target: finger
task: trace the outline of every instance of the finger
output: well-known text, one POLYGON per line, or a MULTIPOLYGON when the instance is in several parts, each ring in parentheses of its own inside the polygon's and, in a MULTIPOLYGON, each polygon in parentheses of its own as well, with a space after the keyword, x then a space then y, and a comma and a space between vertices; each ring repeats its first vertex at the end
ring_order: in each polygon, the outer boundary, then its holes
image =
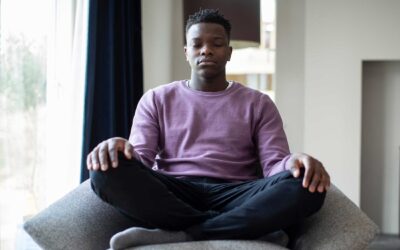
POLYGON ((312 193, 314 193, 321 182, 321 175, 316 171, 313 176, 312 179, 311 183, 309 187, 309 191, 312 193))
POLYGON ((330 177, 329 175, 323 167, 324 186, 325 190, 327 191, 329 188, 331 183, 330 182, 330 177))
POLYGON ((91 155, 91 159, 93 170, 99 170, 100 167, 98 157, 98 147, 97 147, 92 151, 91 155))
POLYGON ((129 159, 132 159, 132 156, 133 148, 129 141, 126 141, 125 143, 124 152, 125 156, 129 159))
POLYGON ((325 172, 322 168, 321 170, 321 178, 316 190, 320 193, 324 192, 325 188, 326 190, 327 178, 325 174, 325 172))
POLYGON ((308 188, 312 179, 312 178, 314 174, 315 169, 313 168, 315 167, 312 162, 310 158, 308 157, 306 157, 303 161, 304 166, 305 170, 305 172, 303 180, 303 186, 304 188, 308 188))
POLYGON ((320 193, 324 192, 327 188, 326 185, 326 178, 327 177, 323 176, 322 175, 321 180, 317 188, 317 191, 320 193))
POLYGON ((300 175, 300 169, 297 167, 293 167, 292 170, 292 175, 296 178, 298 178, 300 175))
POLYGON ((99 153, 99 158, 101 169, 102 171, 106 171, 108 168, 108 146, 107 142, 105 142, 100 146, 99 153))
POLYGON ((290 168, 290 172, 291 171, 293 176, 296 178, 298 178, 300 175, 301 162, 300 164, 299 160, 296 159, 293 164, 294 165, 290 168))
POLYGON ((112 167, 116 168, 118 165, 118 151, 124 150, 123 149, 123 144, 121 143, 117 140, 113 139, 109 139, 108 142, 108 152, 112 166, 112 167))
POLYGON ((91 155, 89 154, 91 154, 90 152, 87 156, 86 162, 88 171, 89 170, 92 170, 92 168, 91 155))

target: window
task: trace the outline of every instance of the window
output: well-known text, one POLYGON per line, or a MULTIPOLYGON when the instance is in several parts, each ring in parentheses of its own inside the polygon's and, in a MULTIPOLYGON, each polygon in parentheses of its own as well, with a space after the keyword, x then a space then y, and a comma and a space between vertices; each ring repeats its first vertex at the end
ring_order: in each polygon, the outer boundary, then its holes
POLYGON ((60 0, 0 0, 0 198, 0 249, 23 249, 18 239, 24 219, 34 215, 74 187, 79 184, 84 78, 86 55, 87 5, 86 1, 60 0))
POLYGON ((227 65, 227 79, 237 81, 246 84, 248 87, 256 89, 269 95, 274 101, 275 93, 275 47, 275 38, 276 34, 275 29, 276 25, 275 24, 275 0, 261 0, 261 42, 259 48, 254 48, 234 49, 231 60, 227 65))

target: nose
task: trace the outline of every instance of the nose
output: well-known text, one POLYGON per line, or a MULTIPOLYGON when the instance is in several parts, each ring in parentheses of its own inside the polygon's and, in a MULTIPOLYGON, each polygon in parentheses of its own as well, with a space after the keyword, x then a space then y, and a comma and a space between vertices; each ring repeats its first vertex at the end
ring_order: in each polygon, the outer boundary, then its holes
POLYGON ((206 44, 202 47, 201 51, 201 55, 207 55, 205 56, 211 55, 213 54, 211 46, 210 46, 206 44))

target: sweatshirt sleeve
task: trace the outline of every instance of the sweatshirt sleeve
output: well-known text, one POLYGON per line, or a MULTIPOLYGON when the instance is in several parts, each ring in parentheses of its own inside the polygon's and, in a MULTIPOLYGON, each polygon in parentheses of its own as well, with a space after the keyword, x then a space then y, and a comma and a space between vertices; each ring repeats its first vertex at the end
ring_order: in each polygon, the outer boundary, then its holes
POLYGON ((283 125, 281 117, 275 105, 269 97, 265 95, 260 100, 258 107, 259 112, 257 117, 258 121, 256 124, 255 134, 259 158, 263 171, 264 177, 271 176, 287 169, 286 167, 286 163, 290 156, 290 153, 287 138, 283 129, 283 125))
POLYGON ((158 145, 160 129, 159 128, 157 108, 155 100, 155 95, 153 90, 150 90, 143 95, 137 106, 135 114, 133 120, 129 141, 133 145, 136 157, 145 165, 149 167, 153 165, 155 158, 158 152, 158 145))

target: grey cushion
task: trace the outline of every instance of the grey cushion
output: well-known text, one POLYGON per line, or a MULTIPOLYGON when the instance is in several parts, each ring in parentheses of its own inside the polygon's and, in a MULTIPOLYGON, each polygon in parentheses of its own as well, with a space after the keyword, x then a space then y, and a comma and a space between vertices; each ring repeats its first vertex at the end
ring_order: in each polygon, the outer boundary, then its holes
MULTIPOLYGON (((251 246, 251 249, 258 248, 259 245, 263 249, 288 249, 284 247, 288 245, 289 240, 288 235, 282 230, 274 232, 257 239, 258 243, 256 244, 251 244, 257 242, 254 240, 250 241, 242 240, 221 240, 194 242, 177 243, 173 244, 168 244, 152 245, 151 248, 160 248, 165 249, 167 246, 173 249, 177 248, 182 249, 190 249, 196 246, 200 247, 197 249, 231 249, 232 245, 246 249, 251 246)), ((118 249, 126 249, 131 247, 133 250, 133 245, 137 243, 137 240, 141 241, 140 237, 138 240, 137 232, 135 228, 130 228, 126 230, 121 232, 120 232, 113 236, 110 242, 111 247, 118 249), (136 241, 132 240, 136 238, 136 241)), ((169 239, 171 236, 171 234, 166 234, 170 236, 164 236, 163 239, 169 239)), ((155 237, 159 237, 161 233, 157 233, 155 237)), ((134 249, 142 249, 142 247, 137 247, 134 249)), ((150 239, 154 242, 157 238, 150 239)), ((148 249, 146 245, 143 249, 147 249, 148 249)), ((172 234, 172 238, 176 239, 176 235, 175 238, 172 234)), ((182 238, 182 235, 178 236, 182 238)))
POLYGON ((258 241, 233 240, 216 240, 214 241, 205 241, 189 242, 168 244, 143 246, 125 249, 128 250, 233 250, 231 249, 240 250, 286 250, 288 249, 268 242, 258 241))
MULTIPOLYGON (((90 188, 90 183, 87 181, 25 223, 24 228, 39 245, 45 249, 108 249, 110 238, 116 233, 129 227, 133 224, 113 208, 99 199, 90 188)), ((297 233, 293 248, 298 249, 361 249, 373 238, 377 230, 376 225, 358 208, 336 188, 332 187, 328 194, 324 205, 320 212, 306 220, 297 233)), ((188 249, 193 250, 202 249, 285 249, 272 243, 256 241, 226 240, 222 241, 213 241, 191 242, 157 245, 139 247, 134 249, 188 249)))
POLYGON ((29 220, 24 225, 24 229, 28 232, 38 245, 45 249, 75 249, 108 249, 110 238, 116 233, 132 226, 132 223, 128 220, 112 207, 99 199, 91 189, 89 181, 86 181, 68 194, 29 220))
POLYGON ((309 249, 344 250, 353 249, 351 250, 365 249, 378 232, 378 228, 374 222, 370 219, 349 199, 336 187, 332 185, 327 195, 323 206, 320 211, 306 220, 298 229, 294 244, 292 249, 309 249))

